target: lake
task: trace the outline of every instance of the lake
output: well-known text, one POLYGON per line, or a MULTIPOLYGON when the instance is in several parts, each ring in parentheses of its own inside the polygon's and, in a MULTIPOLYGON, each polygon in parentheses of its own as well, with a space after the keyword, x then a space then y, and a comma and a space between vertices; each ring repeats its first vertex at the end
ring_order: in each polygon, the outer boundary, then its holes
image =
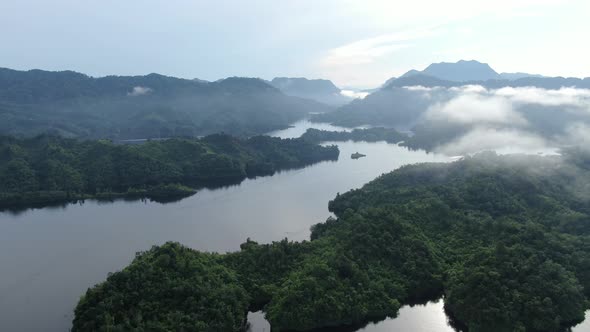
MULTIPOLYGON (((238 250, 240 244, 248 238, 263 243, 284 238, 295 240, 308 239, 310 226, 329 218, 328 201, 340 193, 359 187, 383 173, 388 172, 407 164, 422 162, 449 161, 447 156, 414 151, 382 142, 370 143, 338 142, 341 152, 339 161, 319 163, 302 169, 281 172, 271 176, 245 180, 238 185, 217 189, 203 189, 195 195, 177 202, 164 204, 152 202, 130 201, 100 202, 89 200, 82 204, 29 210, 19 213, 0 212, 0 331, 66 331, 70 328, 74 306, 86 289, 106 279, 108 273, 119 270, 131 262, 136 252, 170 241, 177 241, 198 250, 224 252, 238 250), (349 156, 355 152, 366 154, 364 158, 353 160, 349 156)), ((368 325, 358 331, 451 331, 440 301, 412 307, 406 306, 401 309, 399 317, 368 325)), ((341 130, 331 126, 300 121, 291 128, 270 134, 281 137, 297 137, 310 127, 332 130, 341 130)), ((269 330, 261 314, 252 314, 253 331, 269 330)), ((590 331, 590 325, 575 327, 574 332, 590 331)))

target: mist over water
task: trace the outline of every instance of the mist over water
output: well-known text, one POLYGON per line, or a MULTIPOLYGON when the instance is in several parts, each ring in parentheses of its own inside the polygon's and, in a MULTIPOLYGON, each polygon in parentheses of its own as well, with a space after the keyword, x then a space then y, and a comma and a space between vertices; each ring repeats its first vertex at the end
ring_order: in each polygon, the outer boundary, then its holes
POLYGON ((309 119, 303 119, 292 124, 288 129, 273 131, 267 135, 283 138, 297 138, 304 134, 308 129, 312 128, 321 130, 332 131, 345 131, 349 132, 352 131, 352 128, 341 127, 332 125, 328 123, 317 123, 309 121, 309 119))

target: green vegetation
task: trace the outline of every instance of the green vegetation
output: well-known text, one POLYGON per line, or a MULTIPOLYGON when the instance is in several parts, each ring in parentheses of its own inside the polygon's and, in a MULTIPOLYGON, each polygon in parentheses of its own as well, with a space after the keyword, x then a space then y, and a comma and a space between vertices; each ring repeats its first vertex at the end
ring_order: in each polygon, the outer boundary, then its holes
POLYGON ((366 125, 375 126, 391 126, 412 128, 432 102, 432 100, 423 97, 422 91, 412 91, 402 88, 383 88, 376 91, 361 100, 356 100, 339 108, 333 112, 318 114, 312 116, 311 120, 317 122, 325 122, 344 127, 354 127, 366 125))
POLYGON ((9 135, 31 137, 45 133, 57 134, 64 137, 123 139, 183 137, 193 137, 222 132, 241 137, 263 134, 272 130, 286 128, 292 123, 304 117, 310 112, 326 112, 332 108, 317 102, 285 95, 260 79, 233 77, 214 82, 182 79, 154 74, 143 76, 112 76, 95 78, 71 71, 51 72, 38 70, 20 71, 0 68, 0 135, 9 135))
POLYGON ((76 317, 74 323, 76 331, 235 331, 242 329, 249 300, 248 294, 240 284, 235 272, 219 264, 219 255, 194 252, 179 245, 167 244, 137 256, 131 265, 122 271, 108 277, 108 282, 91 290, 81 299, 76 311, 76 317), (105 294, 120 294, 107 301, 100 301, 105 294))
POLYGON ((317 143, 331 141, 346 141, 350 140, 355 141, 375 142, 380 141, 385 141, 394 144, 401 142, 409 138, 408 136, 401 133, 392 128, 374 127, 375 128, 361 129, 355 129, 349 132, 343 131, 332 131, 320 130, 312 128, 308 129, 301 137, 301 138, 311 142, 317 143))
POLYGON ((358 159, 360 158, 365 157, 367 156, 358 152, 354 152, 356 153, 351 154, 351 159, 358 159))
POLYGON ((243 244, 240 252, 211 256, 170 243, 139 255, 129 267, 110 276, 107 281, 89 290, 76 309, 73 330, 178 330, 178 324, 166 314, 174 311, 179 320, 191 316, 200 331, 239 330, 247 311, 262 308, 274 330, 305 330, 318 327, 359 324, 367 320, 395 316, 402 304, 445 295, 446 308, 456 320, 476 332, 499 331, 559 331, 583 320, 590 295, 590 156, 580 150, 573 150, 556 157, 524 156, 498 156, 492 153, 482 154, 449 164, 423 164, 405 167, 380 177, 361 188, 337 196, 328 206, 337 217, 312 227, 311 240, 300 242, 281 241, 270 244, 258 244, 250 240, 243 244), (203 291, 202 297, 189 298, 184 289, 190 286, 203 291), (213 256, 203 268, 190 268, 189 262, 213 256), (212 282, 221 270, 226 278, 224 283, 212 282), (212 306, 199 307, 203 299, 216 299, 212 306), (222 317, 233 324, 230 329, 218 325, 222 317), (242 294, 242 288, 247 295, 247 305, 242 294))
POLYGON ((0 208, 12 208, 68 201, 93 197, 103 199, 122 197, 140 198, 146 197, 162 201, 188 196, 196 192, 193 188, 222 185, 239 182, 248 177, 271 174, 279 170, 299 167, 324 160, 338 159, 339 150, 336 146, 323 147, 298 139, 283 140, 260 135, 243 141, 227 135, 217 134, 198 139, 174 139, 158 141, 148 141, 143 144, 131 145, 114 144, 110 141, 82 141, 51 136, 41 136, 29 139, 0 138, 0 208))

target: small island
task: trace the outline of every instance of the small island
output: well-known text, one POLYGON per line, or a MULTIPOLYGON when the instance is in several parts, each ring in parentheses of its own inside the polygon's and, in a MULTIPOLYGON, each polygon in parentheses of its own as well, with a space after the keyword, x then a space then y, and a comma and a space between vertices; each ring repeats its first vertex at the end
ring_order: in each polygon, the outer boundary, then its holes
POLYGON ((367 157, 366 156, 365 154, 358 153, 360 152, 356 152, 351 155, 351 159, 358 159, 363 157, 367 157))

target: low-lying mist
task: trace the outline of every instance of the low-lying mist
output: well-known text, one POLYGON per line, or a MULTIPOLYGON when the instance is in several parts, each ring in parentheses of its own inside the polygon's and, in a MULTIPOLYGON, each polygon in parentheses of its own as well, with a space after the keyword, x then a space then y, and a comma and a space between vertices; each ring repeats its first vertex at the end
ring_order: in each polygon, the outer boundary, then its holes
POLYGON ((463 155, 485 150, 495 150, 501 153, 527 152, 532 153, 551 153, 562 147, 587 144, 590 140, 590 90, 567 87, 556 90, 551 90, 534 87, 506 87, 498 89, 490 89, 477 85, 468 85, 460 87, 435 87, 409 86, 401 88, 410 94, 416 94, 429 105, 418 113, 415 129, 417 136, 428 137, 433 141, 431 150, 451 155, 463 155))

